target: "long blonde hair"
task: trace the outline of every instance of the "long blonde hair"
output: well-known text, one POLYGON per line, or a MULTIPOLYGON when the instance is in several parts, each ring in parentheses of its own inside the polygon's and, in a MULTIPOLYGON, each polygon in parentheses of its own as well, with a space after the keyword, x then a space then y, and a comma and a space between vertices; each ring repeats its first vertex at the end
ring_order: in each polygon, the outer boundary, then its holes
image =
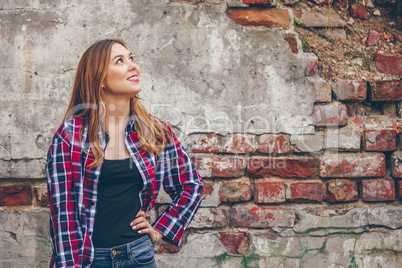
MULTIPOLYGON (((103 128, 108 132, 105 122, 108 114, 103 96, 102 85, 106 77, 112 45, 117 43, 125 47, 127 46, 120 40, 106 39, 97 42, 89 47, 82 56, 77 69, 71 99, 63 121, 69 118, 85 118, 85 122, 88 128, 88 140, 95 160, 88 167, 93 168, 99 166, 103 159, 103 153, 100 142, 99 135, 99 131, 103 128)), ((137 95, 130 100, 130 107, 135 119, 135 128, 142 150, 151 153, 160 154, 166 144, 171 141, 172 134, 164 124, 156 120, 157 118, 149 114, 140 101, 140 99, 137 95)), ((80 131, 80 140, 82 137, 83 125, 80 131)))

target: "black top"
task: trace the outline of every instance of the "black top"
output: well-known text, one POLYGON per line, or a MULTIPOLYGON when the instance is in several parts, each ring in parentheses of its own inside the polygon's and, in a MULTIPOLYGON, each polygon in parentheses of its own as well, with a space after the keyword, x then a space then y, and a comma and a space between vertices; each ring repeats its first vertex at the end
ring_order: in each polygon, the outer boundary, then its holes
POLYGON ((93 243, 95 248, 108 248, 129 243, 147 234, 138 234, 138 230, 133 230, 130 224, 140 209, 139 192, 143 186, 143 182, 140 174, 135 164, 131 158, 117 160, 109 160, 105 159, 101 170, 101 174, 99 178, 98 186, 97 209, 95 219, 93 237, 93 243))

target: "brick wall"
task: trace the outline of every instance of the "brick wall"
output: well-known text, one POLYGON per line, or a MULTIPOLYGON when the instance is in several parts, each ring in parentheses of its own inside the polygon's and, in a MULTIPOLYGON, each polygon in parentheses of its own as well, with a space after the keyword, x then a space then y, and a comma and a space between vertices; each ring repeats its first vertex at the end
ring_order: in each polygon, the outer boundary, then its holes
MULTIPOLYGON (((314 90, 315 96, 305 96, 314 100, 307 123, 312 131, 270 131, 252 133, 233 130, 223 134, 219 131, 199 131, 180 136, 205 182, 205 196, 198 213, 186 232, 180 247, 173 246, 163 241, 156 245, 157 263, 161 267, 397 267, 402 261, 402 201, 402 151, 400 141, 402 88, 400 79, 375 81, 360 80, 331 82, 320 79, 317 68, 319 60, 315 55, 303 53, 292 17, 299 16, 307 23, 308 19, 290 8, 277 5, 272 1, 224 0, 172 0, 165 4, 172 10, 177 9, 184 14, 191 8, 202 8, 228 18, 236 31, 252 35, 249 40, 242 40, 247 51, 249 43, 257 39, 255 32, 272 34, 286 44, 287 53, 277 57, 290 57, 295 61, 286 65, 286 72, 297 72, 293 64, 302 64, 302 77, 289 81, 301 89, 307 82, 314 90)), ((45 154, 38 158, 32 157, 22 145, 19 150, 8 155, 7 142, 2 142, 0 164, 0 219, 4 230, 1 234, 4 242, 0 264, 6 267, 17 262, 17 267, 25 267, 33 262, 35 267, 45 267, 50 255, 50 244, 47 228, 47 194, 43 171, 45 154), (19 256, 12 252, 22 252, 19 256)), ((395 75, 395 60, 380 56, 375 59, 378 71, 395 75)), ((148 213, 149 220, 153 221, 171 200, 162 191, 153 210, 148 213)), ((47 147, 51 131, 35 140, 37 146, 47 147)), ((10 140, 13 133, 6 128, 0 134, 10 140)), ((285 103, 296 96, 284 95, 280 101, 285 103)), ((157 58, 158 71, 166 58, 157 58)), ((172 122, 178 133, 186 132, 172 122)), ((192 23, 196 16, 183 16, 192 23)), ((10 146, 19 146, 21 142, 13 140, 10 146)), ((210 99, 197 100, 201 106, 210 99)), ((342 27, 343 23, 334 21, 336 27, 342 27)), ((50 106, 51 101, 41 96, 50 106)), ((306 104, 300 100, 300 109, 306 104)), ((30 128, 29 121, 22 126, 30 128)), ((237 93, 244 89, 234 88, 237 93)), ((203 87, 195 84, 196 90, 203 87)), ((265 89, 256 87, 257 92, 265 89)), ((13 110, 7 106, 6 112, 13 110)))
MULTIPOLYGON (((241 264, 245 267, 269 267, 277 265, 281 267, 334 267, 334 262, 344 267, 397 267, 402 260, 400 247, 388 245, 392 248, 388 253, 385 240, 400 234, 396 229, 402 226, 401 216, 402 182, 400 139, 400 113, 397 109, 401 100, 402 88, 400 79, 380 81, 344 80, 330 83, 317 79, 317 67, 319 59, 312 55, 301 55, 306 65, 305 74, 315 82, 316 99, 311 116, 315 127, 314 134, 265 133, 258 135, 243 133, 230 133, 223 135, 212 133, 198 133, 187 136, 187 147, 205 183, 205 195, 202 205, 187 234, 192 240, 186 239, 181 249, 177 248, 172 252, 180 256, 181 251, 187 252, 187 247, 195 251, 203 245, 194 241, 202 236, 209 236, 207 240, 216 254, 210 253, 222 267, 241 264), (382 221, 378 229, 389 233, 382 237, 374 234, 376 228, 368 218, 381 211, 374 221, 382 221), (379 107, 383 112, 371 111, 366 107, 379 107), (387 122, 378 120, 382 115, 387 122), (386 225, 385 218, 391 219, 386 225)), ((272 4, 272 1, 243 1, 248 7, 227 9, 227 14, 235 23, 247 27, 260 27, 289 29, 289 10, 252 4, 272 4)), ((385 56, 375 59, 379 72, 393 75, 399 72, 395 62, 385 56), (383 67, 380 61, 390 67, 383 67)), ((295 33, 287 31, 282 34, 292 53, 298 54, 298 38, 295 33)), ((174 262, 174 257, 168 257, 172 249, 159 248, 161 262, 174 262)), ((192 263, 202 266, 205 260, 192 263)))

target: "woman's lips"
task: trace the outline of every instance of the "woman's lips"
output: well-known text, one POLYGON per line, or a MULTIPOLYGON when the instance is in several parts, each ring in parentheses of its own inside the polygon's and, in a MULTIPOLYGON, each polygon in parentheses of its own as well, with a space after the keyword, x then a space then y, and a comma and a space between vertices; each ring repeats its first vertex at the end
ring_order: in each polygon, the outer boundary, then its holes
POLYGON ((136 75, 134 75, 128 78, 128 80, 132 82, 139 82, 138 76, 136 75))

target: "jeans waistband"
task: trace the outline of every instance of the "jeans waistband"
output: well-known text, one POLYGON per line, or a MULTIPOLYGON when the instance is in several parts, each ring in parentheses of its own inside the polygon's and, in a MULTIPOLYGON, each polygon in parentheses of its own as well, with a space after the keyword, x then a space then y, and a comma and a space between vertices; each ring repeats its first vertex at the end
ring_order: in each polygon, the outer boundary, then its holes
POLYGON ((131 242, 126 244, 120 245, 110 248, 95 248, 95 258, 99 257, 104 258, 122 258, 137 250, 139 250, 147 246, 152 246, 152 243, 148 235, 131 242))

